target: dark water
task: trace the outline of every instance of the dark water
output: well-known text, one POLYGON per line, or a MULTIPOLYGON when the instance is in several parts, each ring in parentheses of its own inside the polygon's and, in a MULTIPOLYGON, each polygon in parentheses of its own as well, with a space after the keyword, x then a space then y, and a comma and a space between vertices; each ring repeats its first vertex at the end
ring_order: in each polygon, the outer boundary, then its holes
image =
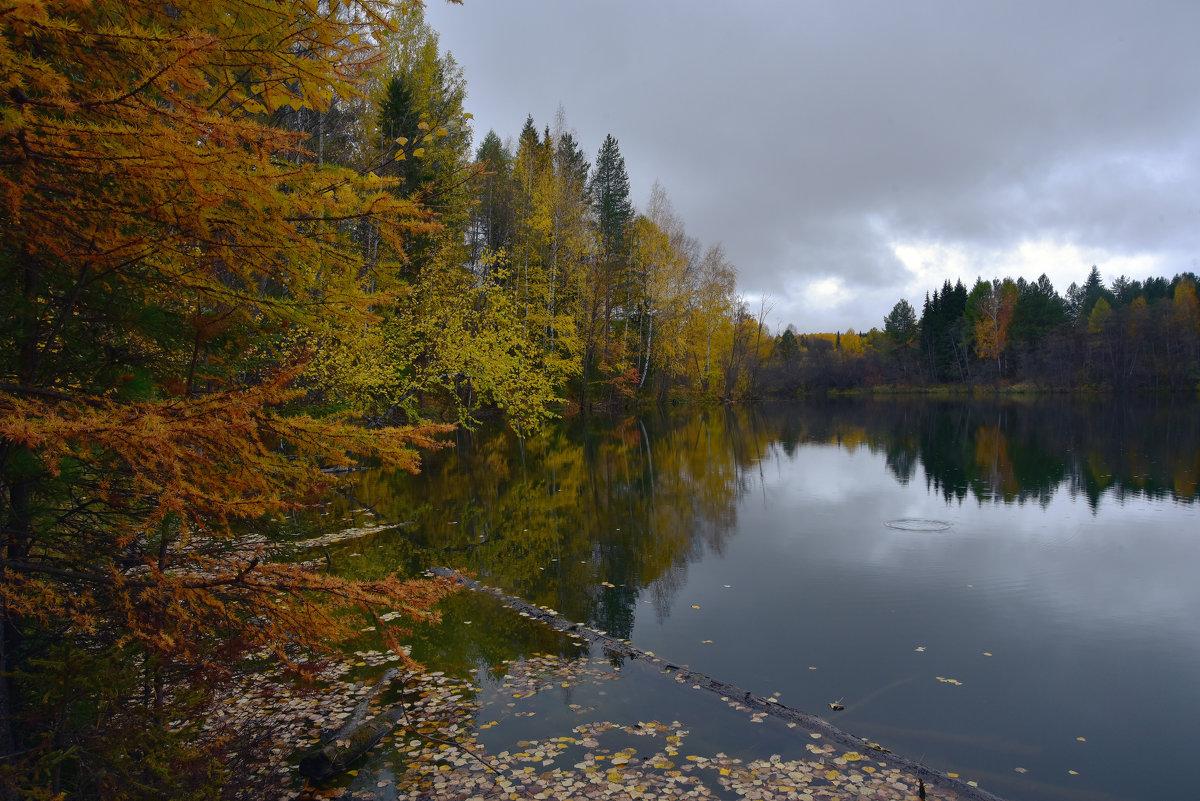
MULTIPOLYGON (((332 503, 327 520, 364 519, 364 502, 384 521, 412 524, 335 552, 338 564, 362 575, 441 564, 473 570, 484 581, 702 672, 828 719, 841 728, 1014 799, 1183 799, 1200 797, 1194 766, 1200 731, 1200 407, 1171 401, 1130 403, 1065 401, 1000 403, 867 401, 689 411, 613 421, 574 421, 524 443, 505 433, 459 434, 456 448, 431 456, 420 475, 369 473, 354 477, 353 498, 332 503)), ((462 673, 531 651, 569 648, 513 616, 461 598, 451 604, 448 624, 419 643, 419 658, 462 673)), ((627 703, 649 703, 646 689, 627 703)))

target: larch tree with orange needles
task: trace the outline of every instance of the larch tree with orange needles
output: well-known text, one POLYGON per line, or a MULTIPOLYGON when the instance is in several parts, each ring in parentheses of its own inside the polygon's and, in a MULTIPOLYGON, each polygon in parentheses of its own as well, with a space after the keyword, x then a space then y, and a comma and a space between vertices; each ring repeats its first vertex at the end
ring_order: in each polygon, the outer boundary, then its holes
MULTIPOLYGON (((369 364, 379 339, 364 335, 413 294, 404 242, 438 232, 440 218, 367 158, 355 166, 317 154, 312 134, 285 121, 364 103, 361 88, 383 57, 379 46, 415 4, 382 0, 215 0, 175 4, 152 0, 7 0, 0 5, 0 678, 0 784, 8 797, 198 797, 216 778, 210 763, 160 735, 169 719, 186 732, 191 700, 252 655, 267 652, 287 663, 336 639, 344 628, 335 606, 385 607, 424 616, 449 588, 424 580, 345 581, 298 565, 275 563, 251 524, 329 486, 325 469, 369 458, 415 471, 420 448, 433 447, 445 426, 422 422, 366 427, 351 391, 338 396, 342 415, 316 414, 305 401, 331 394, 358 354, 369 364)), ((456 274, 453 265, 439 261, 424 272, 456 274)))

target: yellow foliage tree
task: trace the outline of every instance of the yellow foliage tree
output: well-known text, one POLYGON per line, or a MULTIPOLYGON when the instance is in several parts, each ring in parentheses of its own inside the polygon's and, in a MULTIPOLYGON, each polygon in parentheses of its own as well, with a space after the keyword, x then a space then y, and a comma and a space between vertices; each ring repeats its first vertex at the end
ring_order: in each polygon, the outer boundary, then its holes
POLYGON ((1001 356, 1007 348, 1009 332, 1019 292, 1014 281, 994 279, 990 283, 981 281, 973 289, 968 301, 968 314, 972 317, 976 353, 983 359, 995 359, 999 375, 1001 371, 1001 356))
POLYGON ((701 392, 714 396, 724 396, 730 388, 725 386, 725 375, 720 366, 733 344, 737 303, 735 295, 736 270, 726 257, 723 247, 718 244, 709 247, 689 277, 689 302, 685 327, 689 382, 701 392))
POLYGON ((865 351, 865 345, 864 338, 850 327, 840 337, 840 347, 846 354, 860 355, 865 351))
POLYGON ((682 374, 685 368, 683 356, 690 290, 689 275, 696 249, 695 241, 685 233, 682 222, 675 214, 665 191, 656 183, 652 188, 647 213, 636 218, 631 231, 631 263, 637 294, 636 307, 640 324, 635 330, 639 361, 637 365, 642 386, 653 369, 659 369, 664 380, 671 380, 682 374))
POLYGON ((1171 313, 1180 326, 1193 335, 1200 334, 1200 300, 1198 300, 1196 283, 1189 277, 1182 277, 1175 289, 1171 313))

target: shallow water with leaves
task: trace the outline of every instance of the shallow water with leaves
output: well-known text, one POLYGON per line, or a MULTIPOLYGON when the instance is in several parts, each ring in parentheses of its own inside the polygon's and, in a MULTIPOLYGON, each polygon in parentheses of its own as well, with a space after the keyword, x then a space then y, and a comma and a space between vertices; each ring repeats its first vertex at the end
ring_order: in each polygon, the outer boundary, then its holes
MULTIPOLYGON (((359 576, 442 565, 474 571, 480 580, 711 676, 827 719, 839 728, 1016 800, 1186 798, 1196 791, 1191 755, 1200 750, 1200 644, 1193 621, 1200 604, 1200 412, 1194 403, 1057 401, 987 403, 904 401, 741 407, 599 421, 572 421, 528 441, 495 430, 458 435, 456 447, 429 457, 420 476, 369 471, 347 477, 342 495, 300 525, 310 534, 353 526, 364 530, 327 550, 336 570, 359 576)), ((461 595, 447 602, 445 623, 418 633, 413 653, 430 667, 470 681, 478 704, 468 723, 490 755, 525 753, 534 742, 551 764, 588 762, 554 737, 596 737, 577 728, 612 724, 603 763, 647 740, 625 727, 679 722, 696 757, 788 763, 813 755, 801 735, 689 693, 653 671, 623 667, 618 679, 599 676, 598 654, 484 599, 461 595), (509 665, 540 654, 588 665, 571 685, 517 699, 503 686, 509 665)), ((398 763, 385 747, 358 774, 382 782, 398 763)))

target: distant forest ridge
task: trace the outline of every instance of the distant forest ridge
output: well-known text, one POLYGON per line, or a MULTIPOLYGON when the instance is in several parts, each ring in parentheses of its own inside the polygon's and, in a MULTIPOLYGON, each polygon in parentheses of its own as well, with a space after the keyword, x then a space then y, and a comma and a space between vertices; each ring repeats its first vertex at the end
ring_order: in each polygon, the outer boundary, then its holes
POLYGON ((979 278, 970 290, 960 281, 952 285, 949 281, 925 296, 920 315, 906 299, 899 300, 883 321, 882 330, 798 334, 793 325, 775 338, 771 356, 760 372, 756 386, 763 395, 786 396, 807 392, 864 388, 994 384, 1019 385, 1048 390, 1086 389, 1179 391, 1196 389, 1200 380, 1200 305, 1197 298, 1197 276, 1190 272, 1141 280, 1120 276, 1107 286, 1095 265, 1082 285, 1073 282, 1062 297, 1044 274, 1035 281, 979 278))

